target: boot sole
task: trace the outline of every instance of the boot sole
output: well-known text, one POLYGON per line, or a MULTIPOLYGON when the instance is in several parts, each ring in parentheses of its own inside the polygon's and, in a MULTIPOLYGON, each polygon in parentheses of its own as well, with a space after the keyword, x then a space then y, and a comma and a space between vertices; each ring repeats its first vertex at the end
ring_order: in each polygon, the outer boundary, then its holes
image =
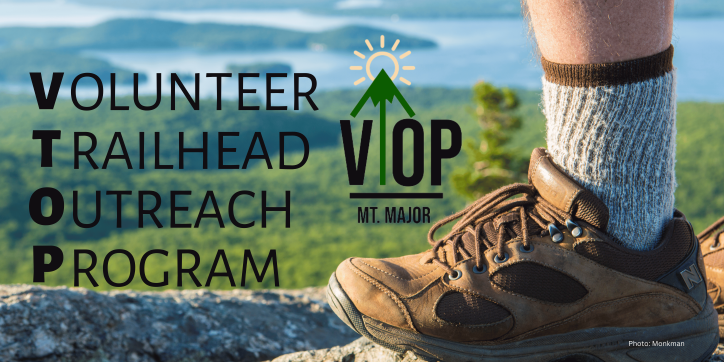
POLYGON ((496 345, 481 345, 458 343, 428 336, 391 326, 361 314, 351 301, 333 273, 326 290, 329 304, 340 319, 359 334, 384 347, 400 353, 411 351, 420 357, 432 360, 456 362, 480 360, 485 361, 588 362, 628 361, 635 362, 685 361, 700 362, 710 357, 716 348, 719 341, 719 327, 717 314, 710 301, 699 315, 687 321, 655 327, 611 327, 593 328, 496 345), (631 342, 677 342, 662 346, 630 346, 631 342), (676 345, 683 342, 681 346, 676 345))

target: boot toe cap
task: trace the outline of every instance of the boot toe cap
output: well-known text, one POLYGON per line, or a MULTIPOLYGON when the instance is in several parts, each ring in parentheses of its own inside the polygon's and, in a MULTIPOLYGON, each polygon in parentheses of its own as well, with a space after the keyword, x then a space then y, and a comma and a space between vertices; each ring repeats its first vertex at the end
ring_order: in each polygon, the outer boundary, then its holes
POLYGON ((372 277, 355 266, 353 262, 354 258, 350 258, 341 263, 335 272, 338 282, 356 308, 363 314, 367 316, 390 325, 407 329, 413 329, 410 323, 409 315, 403 302, 396 293, 382 282, 372 277))

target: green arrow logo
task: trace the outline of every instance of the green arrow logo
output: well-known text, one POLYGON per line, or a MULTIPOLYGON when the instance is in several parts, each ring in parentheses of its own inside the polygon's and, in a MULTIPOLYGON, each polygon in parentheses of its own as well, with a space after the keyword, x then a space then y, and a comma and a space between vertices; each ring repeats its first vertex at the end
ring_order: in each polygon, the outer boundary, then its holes
POLYGON ((386 72, 382 69, 364 94, 351 113, 351 117, 356 117, 366 103, 370 98, 376 108, 379 103, 380 115, 380 185, 386 185, 386 101, 393 102, 393 98, 397 98, 409 117, 415 116, 414 112, 386 72))

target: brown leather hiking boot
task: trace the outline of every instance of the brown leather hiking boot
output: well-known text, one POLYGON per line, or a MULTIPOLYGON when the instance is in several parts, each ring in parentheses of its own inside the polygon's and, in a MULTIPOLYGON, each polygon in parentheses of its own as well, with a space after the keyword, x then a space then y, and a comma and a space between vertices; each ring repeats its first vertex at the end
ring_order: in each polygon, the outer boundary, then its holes
POLYGON ((529 174, 530 184, 514 184, 492 192, 461 211, 435 224, 427 237, 433 248, 421 254, 385 259, 352 258, 345 260, 331 277, 327 291, 330 304, 338 316, 354 330, 378 344, 399 352, 410 350, 424 358, 446 361, 669 361, 702 361, 710 356, 718 343, 717 315, 706 292, 701 254, 691 227, 678 210, 654 250, 642 252, 625 249, 607 236, 608 210, 593 194, 582 188, 556 167, 544 149, 535 149, 532 155, 529 174), (442 225, 457 219, 452 231, 437 241, 433 235, 442 225))
POLYGON ((720 337, 724 336, 724 297, 722 294, 722 287, 724 287, 724 236, 723 238, 724 230, 719 230, 724 224, 724 216, 703 231, 697 236, 700 241, 707 282, 708 293, 713 302, 715 308, 719 314, 718 319, 720 337))

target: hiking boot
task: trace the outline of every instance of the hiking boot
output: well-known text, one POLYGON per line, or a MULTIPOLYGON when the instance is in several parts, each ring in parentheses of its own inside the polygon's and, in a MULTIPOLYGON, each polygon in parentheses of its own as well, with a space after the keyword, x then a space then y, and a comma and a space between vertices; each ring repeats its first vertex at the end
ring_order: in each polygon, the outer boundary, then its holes
POLYGON ((459 212, 436 223, 427 236, 433 248, 421 254, 385 259, 350 258, 344 261, 331 276, 327 291, 330 304, 337 315, 354 330, 378 344, 399 352, 412 351, 424 359, 448 361, 488 360, 493 361, 702 361, 710 356, 718 344, 717 315, 707 294, 701 253, 691 226, 677 210, 656 248, 650 251, 635 251, 623 247, 605 234, 609 217, 607 207, 591 193, 581 187, 555 166, 545 149, 535 149, 531 158, 528 184, 513 184, 490 193, 459 212), (450 233, 441 239, 435 239, 435 233, 442 225, 457 220, 450 233))
POLYGON ((724 237, 721 235, 724 234, 724 230, 719 230, 724 223, 724 216, 699 234, 697 236, 700 241, 707 283, 708 293, 713 302, 715 308, 719 314, 718 321, 720 338, 724 336, 724 296, 722 296, 722 287, 724 287, 724 237))

